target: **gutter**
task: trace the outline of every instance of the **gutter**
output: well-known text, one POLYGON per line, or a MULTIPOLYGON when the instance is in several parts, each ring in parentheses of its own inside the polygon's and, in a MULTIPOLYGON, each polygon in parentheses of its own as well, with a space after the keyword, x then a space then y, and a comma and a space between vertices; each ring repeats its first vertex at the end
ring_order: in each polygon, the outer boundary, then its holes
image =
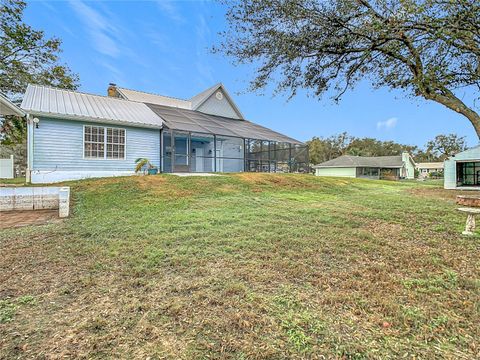
POLYGON ((100 123, 104 123, 116 125, 121 125, 125 126, 145 128, 158 129, 163 129, 163 120, 162 124, 158 125, 142 123, 136 123, 128 121, 116 120, 100 118, 95 118, 83 116, 58 114, 46 112, 32 111, 31 114, 37 116, 41 117, 59 119, 63 119, 77 121, 82 121, 100 123))

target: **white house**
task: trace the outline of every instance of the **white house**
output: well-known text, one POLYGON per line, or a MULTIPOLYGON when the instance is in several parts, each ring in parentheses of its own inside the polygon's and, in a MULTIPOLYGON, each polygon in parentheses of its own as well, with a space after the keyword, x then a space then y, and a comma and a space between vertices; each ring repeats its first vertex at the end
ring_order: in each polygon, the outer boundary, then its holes
POLYGON ((356 177, 359 178, 382 179, 413 179, 415 163, 408 151, 401 154, 394 156, 383 156, 369 157, 344 155, 339 157, 314 166, 316 176, 356 177))
POLYGON ((430 173, 438 173, 443 172, 444 167, 444 163, 442 162, 424 162, 420 163, 416 163, 416 170, 417 168, 419 174, 419 178, 426 178, 428 177, 430 173))

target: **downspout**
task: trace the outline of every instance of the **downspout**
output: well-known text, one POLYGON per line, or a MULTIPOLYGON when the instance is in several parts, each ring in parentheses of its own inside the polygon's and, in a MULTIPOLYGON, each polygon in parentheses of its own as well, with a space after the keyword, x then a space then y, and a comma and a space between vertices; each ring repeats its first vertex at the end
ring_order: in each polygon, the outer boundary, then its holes
POLYGON ((27 160, 26 181, 27 183, 31 183, 31 174, 33 170, 33 162, 34 140, 34 126, 33 117, 29 114, 26 115, 27 127, 27 160))

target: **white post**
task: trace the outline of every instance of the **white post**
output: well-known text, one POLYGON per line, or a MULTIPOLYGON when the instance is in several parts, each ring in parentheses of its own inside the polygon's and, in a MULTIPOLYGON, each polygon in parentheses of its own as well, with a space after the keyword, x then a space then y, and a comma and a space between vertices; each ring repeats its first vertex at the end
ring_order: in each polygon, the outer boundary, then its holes
POLYGON ((15 173, 14 160, 14 156, 13 153, 10 157, 11 161, 12 173, 12 178, 15 178, 15 173))
POLYGON ((68 217, 69 215, 69 208, 70 188, 68 187, 62 187, 59 191, 59 217, 61 218, 68 217))
POLYGON ((31 174, 33 162, 33 136, 34 126, 33 121, 30 115, 27 115, 27 161, 26 178, 26 182, 29 183, 31 182, 31 174))

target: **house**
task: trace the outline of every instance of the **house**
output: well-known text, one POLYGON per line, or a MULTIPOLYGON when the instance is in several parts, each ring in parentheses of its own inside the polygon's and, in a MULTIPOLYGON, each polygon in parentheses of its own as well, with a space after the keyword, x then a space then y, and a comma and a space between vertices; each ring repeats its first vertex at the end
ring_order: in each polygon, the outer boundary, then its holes
POLYGON ((146 158, 162 172, 236 172, 251 171, 274 172, 308 172, 308 148, 304 143, 282 134, 246 120, 238 107, 222 84, 218 84, 189 99, 180 99, 117 87, 114 83, 109 85, 108 97, 37 85, 29 85, 19 108, 4 97, 0 98, 1 109, 5 114, 22 116, 27 120, 28 142, 28 177, 32 183, 44 183, 95 177, 132 175, 136 158, 146 158))
POLYGON ((405 152, 397 156, 386 156, 368 157, 344 155, 339 157, 314 166, 316 176, 332 176, 358 178, 383 179, 398 179, 402 178, 409 179, 413 179, 415 163, 409 153, 405 152))
POLYGON ((416 163, 416 168, 418 172, 418 177, 422 179, 424 179, 430 176, 429 174, 438 174, 443 172, 444 163, 442 162, 424 162, 422 163, 416 163))
POLYGON ((480 145, 459 153, 446 159, 444 162, 444 188, 447 189, 470 190, 480 190, 480 145))

